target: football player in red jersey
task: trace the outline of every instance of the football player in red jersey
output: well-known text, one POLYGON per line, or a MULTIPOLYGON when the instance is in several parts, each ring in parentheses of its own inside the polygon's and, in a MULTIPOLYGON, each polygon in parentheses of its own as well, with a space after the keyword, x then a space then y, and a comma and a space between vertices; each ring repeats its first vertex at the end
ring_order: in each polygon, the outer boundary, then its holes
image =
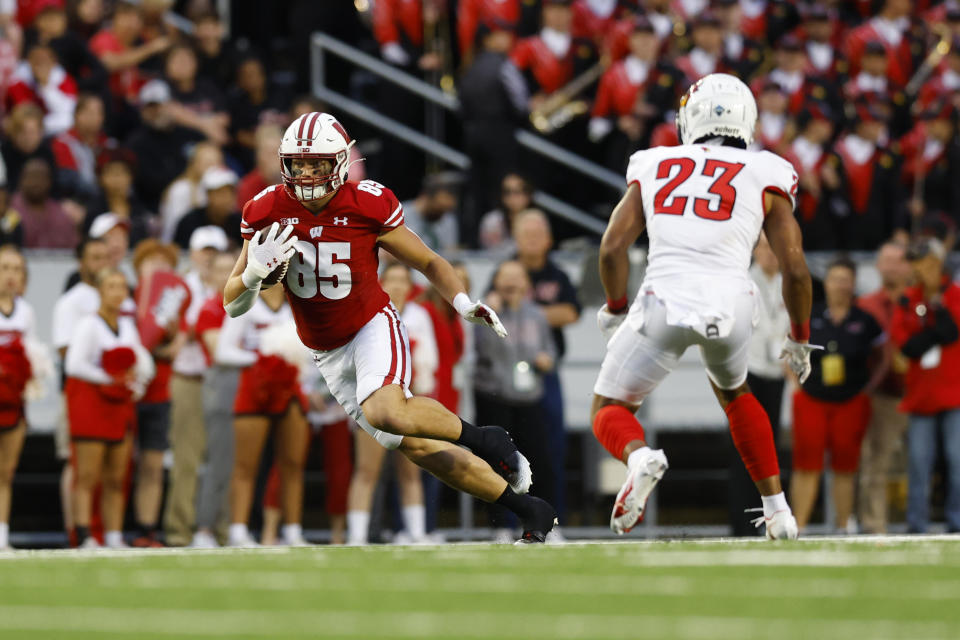
POLYGON ((287 129, 279 150, 282 184, 270 186, 244 205, 241 231, 245 240, 241 253, 224 291, 224 306, 232 317, 250 310, 266 277, 287 264, 283 282, 302 342, 313 351, 316 363, 334 397, 357 422, 385 448, 397 448, 412 461, 448 484, 488 502, 501 504, 518 514, 524 527, 523 542, 543 542, 555 522, 555 512, 548 503, 526 494, 531 483, 530 465, 503 428, 494 426, 478 427, 467 423, 432 399, 412 396, 408 388, 411 371, 408 332, 378 281, 378 250, 382 247, 402 262, 424 274, 465 320, 490 327, 501 336, 507 334, 495 312, 481 302, 471 301, 451 264, 431 250, 403 224, 403 208, 391 190, 372 180, 353 182, 347 179, 350 149, 354 144, 341 124, 330 114, 315 112, 298 117, 287 129))

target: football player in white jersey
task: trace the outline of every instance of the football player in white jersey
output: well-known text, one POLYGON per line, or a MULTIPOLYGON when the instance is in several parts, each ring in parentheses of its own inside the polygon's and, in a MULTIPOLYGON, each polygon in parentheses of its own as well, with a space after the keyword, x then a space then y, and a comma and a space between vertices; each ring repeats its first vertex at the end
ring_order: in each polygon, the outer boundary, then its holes
POLYGON ((608 301, 597 314, 601 332, 608 338, 607 353, 595 386, 592 412, 594 433, 605 449, 628 466, 627 478, 614 503, 610 528, 622 535, 640 522, 647 497, 669 466, 663 451, 649 448, 635 413, 641 403, 671 371, 688 346, 698 345, 714 392, 727 415, 735 444, 762 497, 764 517, 755 522, 765 524, 768 539, 791 539, 797 537, 797 525, 782 491, 772 430, 766 414, 746 384, 748 344, 753 325, 756 299, 748 271, 752 250, 764 231, 778 259, 783 278, 783 295, 792 325, 781 355, 802 382, 809 374, 809 329, 811 281, 801 246, 801 234, 793 215, 798 177, 790 163, 770 152, 745 150, 752 141, 758 113, 753 95, 743 82, 727 74, 711 74, 697 81, 683 97, 676 119, 682 146, 654 148, 637 152, 629 159, 626 193, 614 210, 601 243, 599 271, 608 301), (628 250, 646 228, 650 243, 646 275, 635 300, 627 307, 628 250))

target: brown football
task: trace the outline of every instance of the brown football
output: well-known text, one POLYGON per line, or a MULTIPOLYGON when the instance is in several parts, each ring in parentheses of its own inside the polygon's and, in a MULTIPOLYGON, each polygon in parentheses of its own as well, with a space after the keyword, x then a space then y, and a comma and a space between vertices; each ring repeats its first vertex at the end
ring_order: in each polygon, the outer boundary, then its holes
POLYGON ((286 274, 289 262, 285 262, 276 268, 262 280, 261 287, 266 288, 274 285, 281 281, 286 274))

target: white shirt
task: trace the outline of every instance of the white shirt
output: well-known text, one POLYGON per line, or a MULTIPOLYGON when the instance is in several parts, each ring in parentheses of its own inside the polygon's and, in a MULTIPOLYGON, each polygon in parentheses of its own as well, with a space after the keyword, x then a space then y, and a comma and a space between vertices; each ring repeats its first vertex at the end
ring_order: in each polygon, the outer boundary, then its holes
POLYGON ((758 299, 757 312, 757 320, 748 349, 748 369, 751 373, 767 378, 781 379, 784 377, 783 364, 779 357, 783 341, 789 327, 789 316, 782 298, 782 277, 778 272, 772 277, 768 277, 759 266, 755 265, 749 270, 756 286, 755 291, 758 299))
MULTIPOLYGON (((174 373, 187 376, 201 375, 207 368, 207 362, 203 349, 198 340, 189 340, 182 347, 173 361, 172 368, 174 373)), ((191 271, 183 276, 191 295, 191 301, 186 311, 184 320, 187 326, 192 328, 196 323, 201 309, 206 300, 213 294, 213 290, 205 285, 196 271, 191 271)))
POLYGON ((111 329, 100 315, 95 313, 82 318, 76 324, 76 329, 71 336, 65 361, 65 372, 69 376, 97 384, 108 384, 112 382, 111 376, 104 371, 101 364, 103 353, 116 347, 129 347, 137 353, 138 378, 144 383, 153 377, 153 368, 152 359, 142 344, 133 318, 128 316, 120 316, 116 333, 111 329))
POLYGON ((561 58, 565 57, 572 43, 572 36, 568 33, 561 32, 550 28, 543 28, 540 34, 541 38, 548 49, 557 58, 561 58))
POLYGON ((100 300, 98 290, 85 282, 80 281, 60 296, 55 305, 53 313, 52 340, 55 349, 67 347, 77 326, 78 320, 84 317, 96 314, 99 308, 100 300))
POLYGON ((21 338, 25 342, 28 340, 36 340, 35 331, 35 315, 32 306, 27 302, 18 296, 14 301, 13 307, 10 314, 8 315, 0 311, 0 340, 2 340, 7 336, 16 336, 21 338))
POLYGON ((768 151, 750 151, 724 146, 699 144, 655 148, 636 152, 630 157, 626 181, 639 183, 650 244, 646 274, 637 298, 651 291, 666 305, 668 324, 696 328, 708 322, 719 325, 723 336, 724 327, 733 325, 736 295, 753 287, 748 271, 752 253, 764 222, 763 195, 768 189, 781 193, 794 205, 798 178, 791 163, 768 151), (671 207, 679 207, 680 211, 670 214, 671 207), (709 167, 714 175, 705 175, 709 167))
POLYGON ((217 348, 213 358, 218 365, 245 367, 252 365, 257 361, 261 332, 270 327, 280 323, 293 323, 294 321, 289 305, 285 303, 274 312, 263 299, 258 297, 252 308, 245 313, 237 317, 226 316, 217 341, 217 348))
POLYGON ((406 327, 411 344, 411 356, 413 371, 413 376, 410 387, 411 391, 416 395, 429 395, 436 389, 436 380, 435 376, 439 358, 433 322, 428 312, 420 305, 414 302, 407 302, 401 313, 401 319, 406 327))
POLYGON ((205 207, 207 203, 206 192, 201 185, 193 183, 184 177, 171 183, 165 192, 159 207, 159 212, 162 225, 161 236, 164 242, 172 242, 179 222, 187 213, 196 208, 205 207))

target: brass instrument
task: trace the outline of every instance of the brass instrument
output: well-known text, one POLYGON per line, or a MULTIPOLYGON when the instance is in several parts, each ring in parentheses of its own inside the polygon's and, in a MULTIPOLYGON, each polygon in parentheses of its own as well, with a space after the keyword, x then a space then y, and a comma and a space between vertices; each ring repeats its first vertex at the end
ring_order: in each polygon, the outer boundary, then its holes
POLYGON ((943 59, 950 52, 951 46, 952 32, 947 26, 938 24, 932 26, 932 30, 941 38, 923 61, 909 81, 904 90, 908 96, 915 96, 943 59))
POLYGON ((564 126, 576 117, 588 112, 590 106, 586 100, 579 100, 575 98, 601 77, 606 68, 607 63, 604 59, 596 63, 559 89, 550 94, 541 105, 530 112, 530 121, 536 130, 544 134, 549 134, 564 126))

